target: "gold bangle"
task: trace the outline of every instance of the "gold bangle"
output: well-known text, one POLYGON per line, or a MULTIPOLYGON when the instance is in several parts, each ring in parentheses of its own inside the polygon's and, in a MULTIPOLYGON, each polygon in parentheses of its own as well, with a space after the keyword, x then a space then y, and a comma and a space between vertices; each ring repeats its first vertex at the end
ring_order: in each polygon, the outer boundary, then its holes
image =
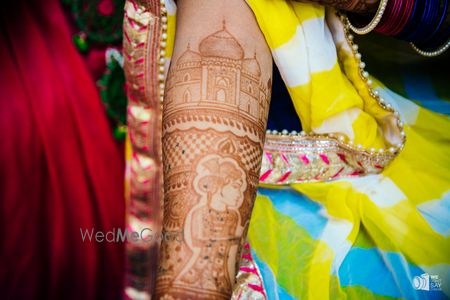
POLYGON ((380 0, 380 3, 376 13, 372 20, 365 26, 361 28, 358 28, 352 25, 350 21, 346 15, 346 20, 347 24, 351 30, 357 34, 362 35, 364 35, 374 30, 381 20, 388 3, 388 0, 380 0))

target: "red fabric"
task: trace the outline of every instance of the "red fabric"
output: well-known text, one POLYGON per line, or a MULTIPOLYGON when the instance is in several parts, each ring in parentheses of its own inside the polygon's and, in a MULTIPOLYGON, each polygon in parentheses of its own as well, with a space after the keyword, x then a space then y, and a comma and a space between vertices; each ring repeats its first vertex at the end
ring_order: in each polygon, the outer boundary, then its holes
POLYGON ((79 228, 94 228, 105 232, 113 229, 124 228, 123 161, 121 152, 113 140, 96 88, 81 58, 72 44, 67 24, 57 0, 40 0, 28 1, 14 0, 5 2, 0 12, 0 164, 0 299, 119 299, 122 293, 124 253, 124 245, 120 243, 110 243, 82 242, 79 228))

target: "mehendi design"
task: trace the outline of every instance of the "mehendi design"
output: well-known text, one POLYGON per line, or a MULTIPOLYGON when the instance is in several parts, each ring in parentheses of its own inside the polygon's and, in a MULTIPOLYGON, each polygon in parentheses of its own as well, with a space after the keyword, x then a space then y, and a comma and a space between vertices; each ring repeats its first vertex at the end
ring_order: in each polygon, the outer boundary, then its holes
POLYGON ((226 158, 213 154, 206 156, 197 163, 197 172, 193 184, 194 191, 201 196, 199 202, 193 207, 186 220, 185 231, 190 237, 186 241, 193 254, 182 273, 174 281, 192 284, 202 288, 228 292, 231 288, 230 279, 227 275, 228 264, 231 248, 237 249, 236 245, 239 241, 242 230, 238 209, 243 203, 245 190, 247 186, 245 173, 235 160, 231 158, 226 158))
POLYGON ((243 48, 238 42, 227 30, 224 22, 222 30, 216 32, 201 41, 199 47, 199 52, 192 51, 189 44, 186 50, 177 60, 175 66, 170 68, 166 91, 165 108, 166 118, 171 120, 165 123, 164 129, 168 130, 176 124, 188 122, 199 128, 211 126, 204 124, 209 123, 225 126, 232 126, 234 131, 241 136, 245 135, 256 141, 262 142, 265 125, 264 121, 268 111, 268 100, 271 83, 270 79, 264 83, 261 79, 261 70, 255 53, 252 57, 244 58, 243 48), (192 110, 192 115, 177 113, 186 109, 192 110), (219 112, 212 113, 211 108, 219 112))
POLYGON ((181 55, 174 61, 169 72, 166 90, 163 124, 163 153, 165 184, 164 231, 183 232, 183 241, 163 240, 156 290, 156 299, 229 299, 235 279, 237 258, 242 248, 243 238, 246 232, 259 178, 265 129, 270 97, 271 79, 263 77, 256 53, 246 56, 243 48, 237 40, 227 29, 225 22, 220 30, 204 38, 199 44, 197 52, 189 43, 181 55))
POLYGON ((349 7, 345 9, 345 10, 357 13, 363 13, 361 14, 367 13, 371 13, 377 10, 379 4, 379 0, 354 0, 349 7))

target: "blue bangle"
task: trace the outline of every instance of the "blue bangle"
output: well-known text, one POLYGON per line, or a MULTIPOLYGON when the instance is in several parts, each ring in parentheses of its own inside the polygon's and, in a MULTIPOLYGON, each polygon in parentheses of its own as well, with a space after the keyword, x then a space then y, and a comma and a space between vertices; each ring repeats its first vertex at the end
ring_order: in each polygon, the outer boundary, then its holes
POLYGON ((441 46, 449 40, 450 34, 450 26, 443 27, 447 23, 447 18, 450 18, 449 11, 449 6, 448 4, 449 0, 444 0, 440 8, 441 16, 436 27, 434 32, 430 36, 424 40, 415 44, 422 49, 433 49, 441 46))
POLYGON ((435 16, 437 11, 439 7, 439 0, 425 0, 424 10, 418 25, 412 33, 407 38, 408 41, 413 42, 420 42, 423 38, 427 36, 434 30, 434 26, 437 20, 435 16))
POLYGON ((414 29, 418 26, 419 22, 417 19, 421 17, 421 12, 423 11, 424 1, 418 0, 414 0, 413 8, 409 18, 405 26, 402 30, 396 37, 405 40, 407 36, 409 36, 414 29))
POLYGON ((447 12, 448 4, 449 0, 444 0, 440 2, 441 6, 440 4, 438 15, 437 17, 439 17, 440 14, 440 17, 436 26, 435 25, 435 30, 429 36, 429 37, 423 40, 423 43, 426 43, 432 40, 433 40, 440 30, 447 16, 447 12))

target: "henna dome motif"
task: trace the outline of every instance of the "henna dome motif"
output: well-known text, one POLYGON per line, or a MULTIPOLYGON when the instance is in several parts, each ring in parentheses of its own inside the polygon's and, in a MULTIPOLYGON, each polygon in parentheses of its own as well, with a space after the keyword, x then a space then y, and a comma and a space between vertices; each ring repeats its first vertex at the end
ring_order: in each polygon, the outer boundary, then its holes
POLYGON ((211 103, 218 102, 228 106, 230 110, 237 110, 240 114, 244 114, 253 121, 263 120, 265 108, 260 109, 260 104, 270 91, 270 85, 263 84, 261 77, 261 69, 256 56, 256 51, 250 56, 245 57, 244 50, 238 41, 227 29, 224 22, 222 29, 207 36, 199 42, 198 51, 192 50, 189 43, 176 61, 176 65, 170 68, 170 75, 167 83, 166 94, 167 112, 172 109, 172 104, 178 103, 188 105, 193 102, 211 103))
POLYGON ((251 74, 258 77, 261 75, 261 71, 260 66, 255 57, 252 58, 247 58, 243 60, 243 64, 242 64, 244 72, 245 71, 246 71, 251 74))
POLYGON ((244 51, 239 43, 226 29, 224 23, 223 29, 212 34, 206 38, 200 43, 199 48, 200 52, 203 56, 207 56, 229 58, 237 60, 242 60, 244 57, 244 51))
POLYGON ((177 61, 177 64, 190 63, 195 62, 199 62, 201 61, 201 57, 200 54, 190 49, 190 45, 188 44, 186 51, 183 53, 177 61))

